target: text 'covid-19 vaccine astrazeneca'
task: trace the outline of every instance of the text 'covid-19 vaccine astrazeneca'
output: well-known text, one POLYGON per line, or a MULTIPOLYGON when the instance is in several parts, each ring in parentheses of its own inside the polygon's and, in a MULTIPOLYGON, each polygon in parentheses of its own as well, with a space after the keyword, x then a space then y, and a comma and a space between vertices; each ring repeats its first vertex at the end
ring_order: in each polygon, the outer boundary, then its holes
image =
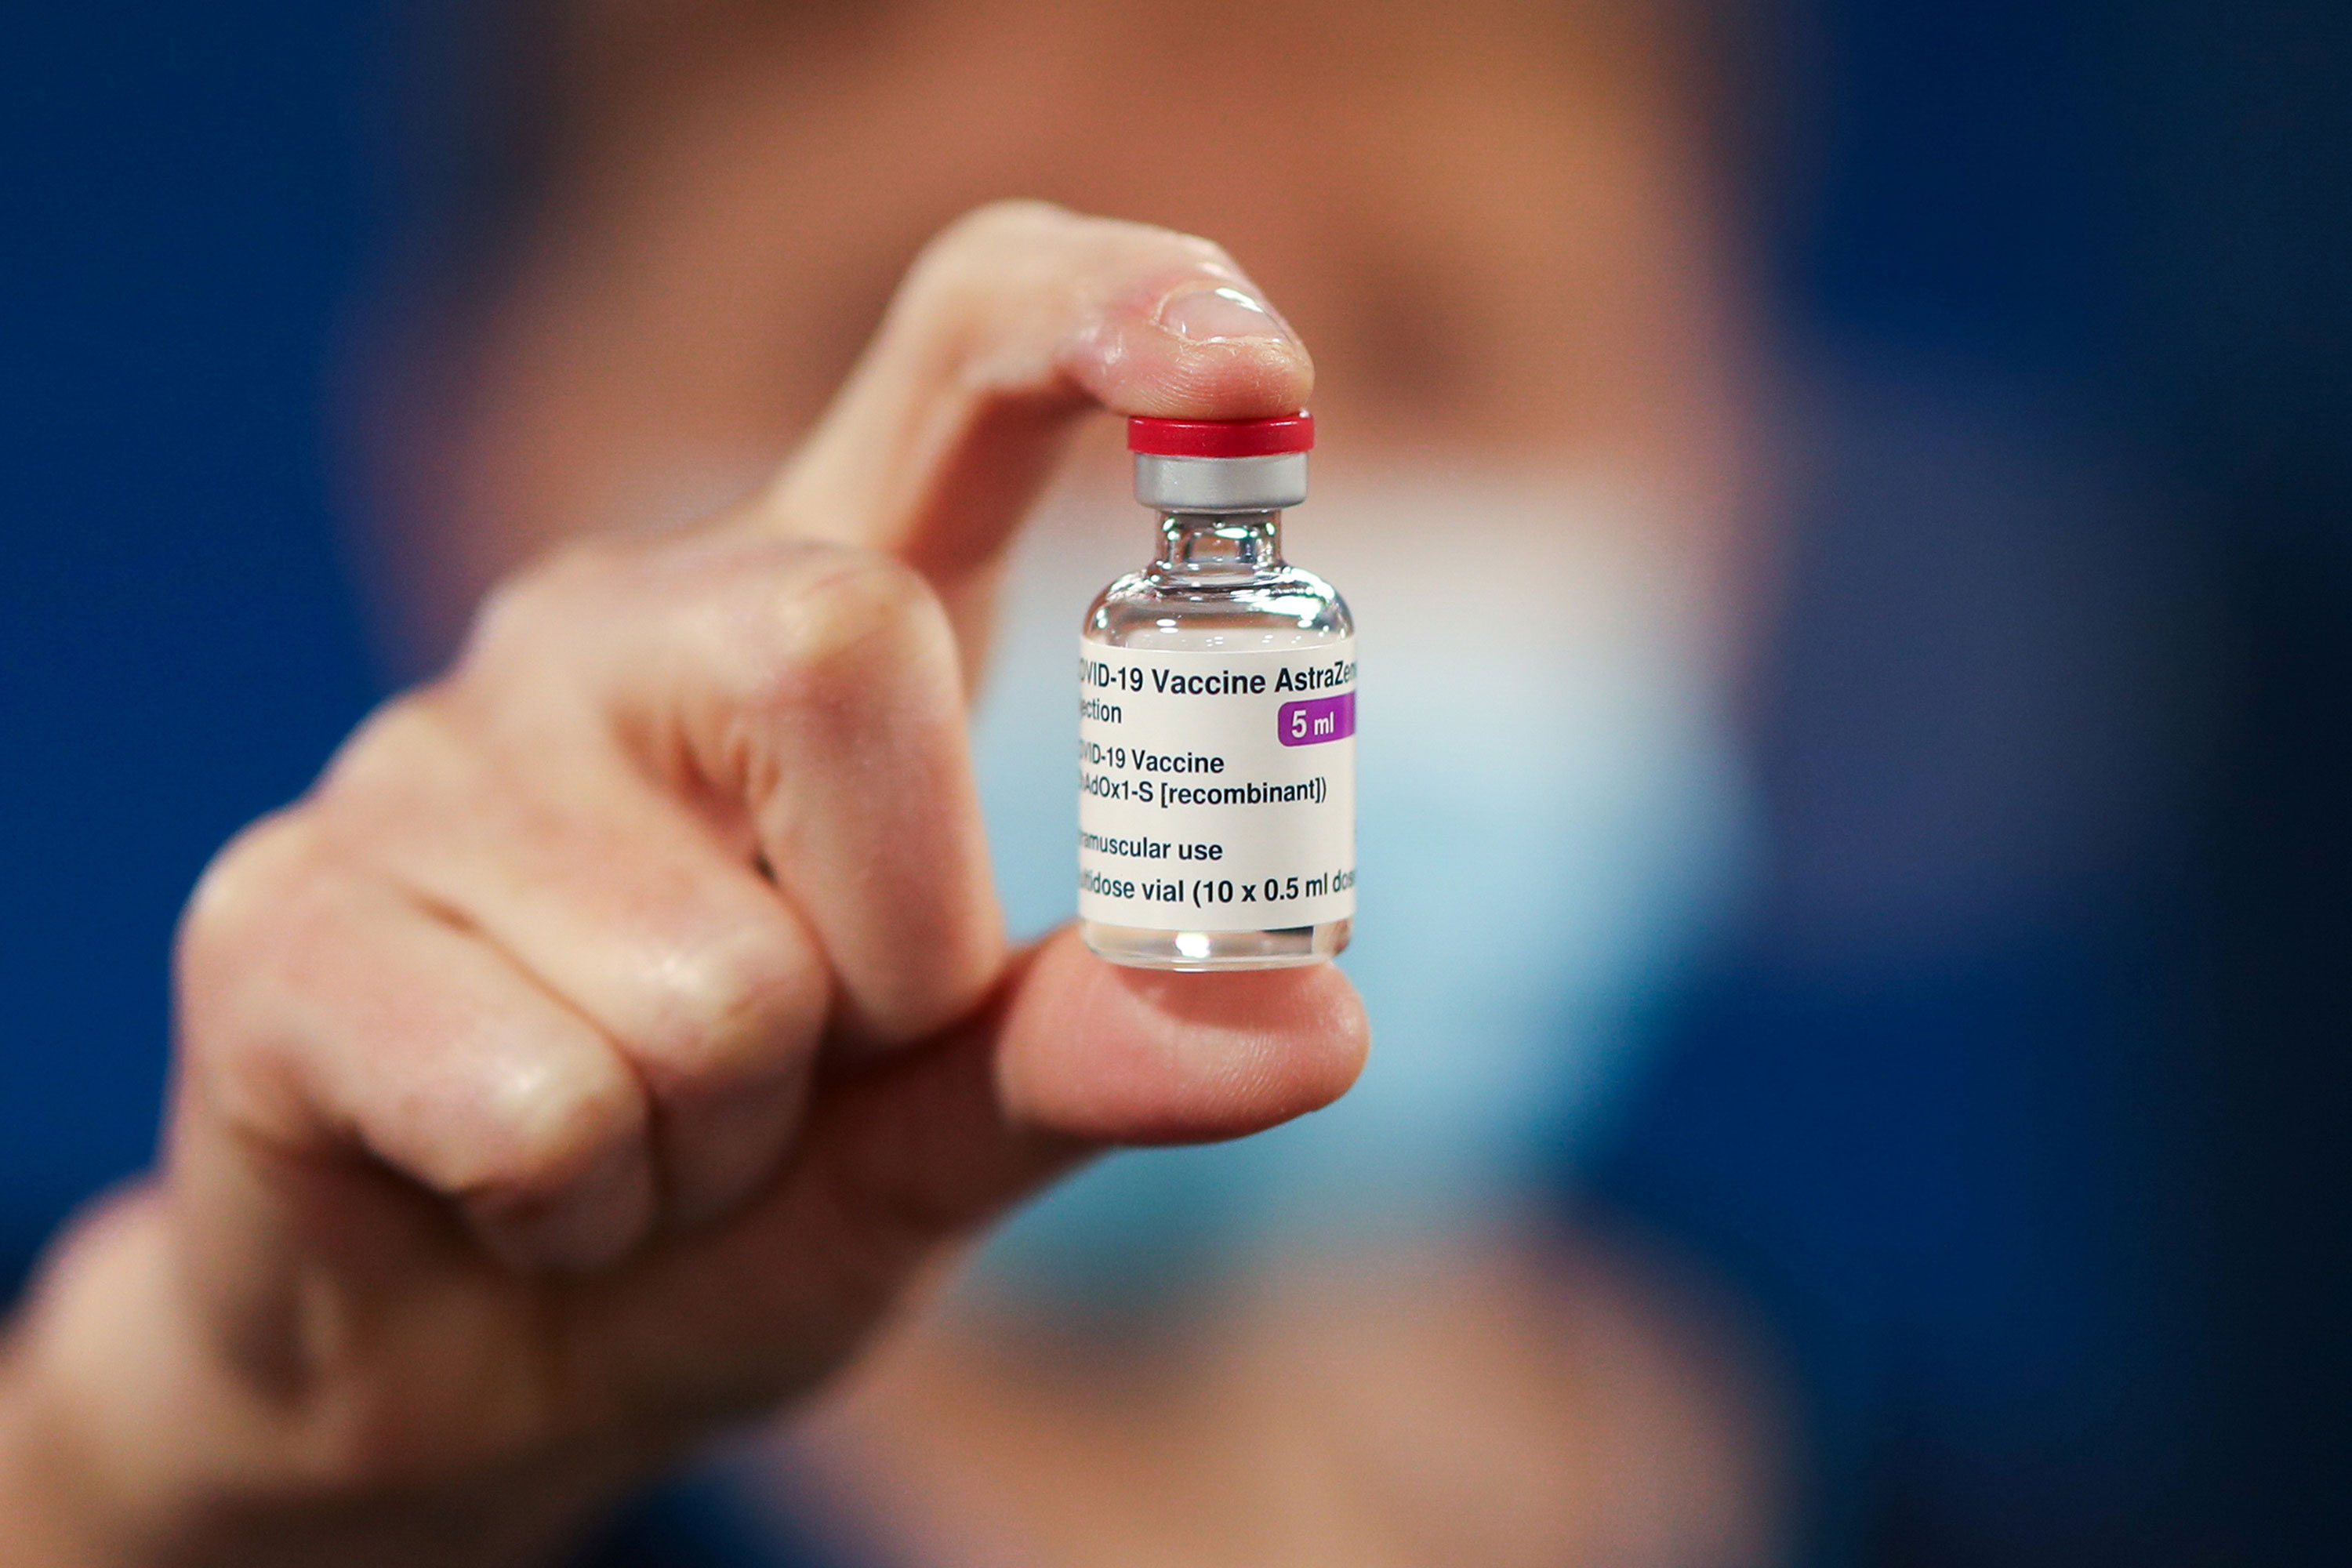
POLYGON ((1083 938, 1095 952, 1120 964, 1182 971, 1274 968, 1326 961, 1347 945, 1354 915, 1356 664, 1350 612, 1331 585, 1282 559, 1280 512, 1303 501, 1314 422, 1306 414, 1248 421, 1129 420, 1137 500, 1160 513, 1160 550, 1151 563, 1110 584, 1087 610, 1080 642, 1078 913, 1083 938))

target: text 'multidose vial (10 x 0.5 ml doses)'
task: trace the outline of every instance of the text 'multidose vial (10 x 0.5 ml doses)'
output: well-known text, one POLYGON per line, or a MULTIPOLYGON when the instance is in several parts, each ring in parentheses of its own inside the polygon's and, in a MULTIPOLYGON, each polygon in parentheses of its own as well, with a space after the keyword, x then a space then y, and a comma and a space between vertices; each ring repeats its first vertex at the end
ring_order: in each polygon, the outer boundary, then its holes
POLYGON ((1282 560, 1280 511, 1304 500, 1313 420, 1306 414, 1251 421, 1129 420, 1137 500, 1160 513, 1161 549, 1149 566, 1114 581, 1089 607, 1081 633, 1078 910, 1082 937, 1095 952, 1123 965, 1191 971, 1273 968, 1325 961, 1347 945, 1354 910, 1355 657, 1350 613, 1328 583, 1282 560))

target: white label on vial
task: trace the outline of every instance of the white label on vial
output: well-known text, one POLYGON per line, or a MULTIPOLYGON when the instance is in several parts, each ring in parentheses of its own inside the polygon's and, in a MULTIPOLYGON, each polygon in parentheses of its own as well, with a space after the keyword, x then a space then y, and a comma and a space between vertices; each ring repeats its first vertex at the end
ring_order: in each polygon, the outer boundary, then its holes
POLYGON ((1211 653, 1113 647, 1080 639, 1078 914, 1094 922, 1161 931, 1234 931, 1303 927, 1351 917, 1354 911, 1355 657, 1351 638, 1294 650, 1211 653))

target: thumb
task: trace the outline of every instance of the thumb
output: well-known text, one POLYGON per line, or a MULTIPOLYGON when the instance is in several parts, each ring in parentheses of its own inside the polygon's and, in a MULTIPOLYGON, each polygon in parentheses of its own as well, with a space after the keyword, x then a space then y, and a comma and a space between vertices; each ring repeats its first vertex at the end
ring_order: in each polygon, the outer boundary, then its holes
POLYGON ((1026 954, 995 1004, 962 1038, 886 1075, 848 1086, 835 1106, 839 1125, 813 1128, 809 1159, 829 1163, 829 1185, 845 1202, 900 1216, 923 1215, 943 1236, 975 1226, 1076 1159, 1105 1146, 1181 1144, 1252 1134, 1331 1103, 1353 1083, 1368 1054, 1370 1026, 1353 985, 1332 965, 1212 975, 1118 967, 1093 957, 1067 928, 1026 954))
POLYGON ((847 1354, 928 1263, 1019 1199, 1108 1145, 1196 1142, 1252 1133, 1328 1104, 1351 1085, 1366 1057, 1370 1027, 1352 985, 1330 964, 1246 973, 1184 974, 1118 968, 1093 957, 1066 929, 1023 956, 986 1009, 929 1045, 862 1069, 820 1096, 793 1163, 774 1189, 738 1223, 597 1291, 590 1320, 624 1378, 675 1404, 743 1403, 743 1389, 762 1391, 751 1403, 807 1388, 847 1354))

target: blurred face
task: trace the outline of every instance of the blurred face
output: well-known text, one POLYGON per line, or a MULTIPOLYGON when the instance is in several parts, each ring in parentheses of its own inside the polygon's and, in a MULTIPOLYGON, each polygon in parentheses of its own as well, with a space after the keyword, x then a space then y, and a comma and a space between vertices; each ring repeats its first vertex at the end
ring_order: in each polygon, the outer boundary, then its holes
POLYGON ((725 502, 769 467, 830 395, 916 247, 939 226, 979 201, 1016 194, 1203 233, 1228 246, 1317 353, 1324 471, 1501 465, 1605 473, 1659 500, 1649 519, 1715 551, 1737 465, 1729 336, 1697 129, 1681 66, 1643 14, 1464 0, 1435 27, 1425 7, 1390 4, 909 2, 814 8, 609 8, 579 14, 558 93, 557 151, 543 205, 468 350, 469 386, 425 386, 409 412, 423 455, 394 455, 437 565, 422 585, 435 637, 488 579, 543 540, 583 529, 697 512, 725 502))

